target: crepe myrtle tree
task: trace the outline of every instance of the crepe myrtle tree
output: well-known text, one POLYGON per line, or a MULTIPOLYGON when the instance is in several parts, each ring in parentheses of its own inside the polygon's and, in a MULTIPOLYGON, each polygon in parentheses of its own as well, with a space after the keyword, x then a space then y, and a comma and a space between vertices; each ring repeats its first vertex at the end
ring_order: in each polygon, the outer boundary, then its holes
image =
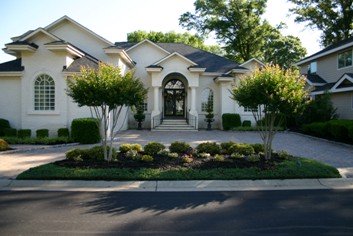
POLYGON ((278 126, 274 125, 283 123, 284 115, 290 114, 301 113, 304 109, 308 94, 304 88, 305 84, 305 80, 300 75, 298 70, 291 69, 285 70, 276 65, 266 65, 265 67, 261 68, 246 76, 241 80, 240 85, 232 89, 232 97, 241 106, 250 108, 257 123, 261 138, 263 142, 265 153, 265 159, 270 160, 271 158, 272 142, 275 135, 278 130, 278 126))
POLYGON ((68 81, 68 86, 67 93, 80 107, 87 106, 94 111, 94 115, 99 121, 99 126, 102 138, 102 143, 105 161, 111 161, 112 157, 112 145, 115 137, 114 130, 121 115, 123 107, 129 107, 137 105, 144 101, 148 90, 144 88, 143 84, 139 79, 135 78, 133 71, 128 71, 124 76, 121 72, 120 68, 108 64, 100 63, 97 69, 86 67, 82 67, 79 74, 75 75, 70 79, 68 81))

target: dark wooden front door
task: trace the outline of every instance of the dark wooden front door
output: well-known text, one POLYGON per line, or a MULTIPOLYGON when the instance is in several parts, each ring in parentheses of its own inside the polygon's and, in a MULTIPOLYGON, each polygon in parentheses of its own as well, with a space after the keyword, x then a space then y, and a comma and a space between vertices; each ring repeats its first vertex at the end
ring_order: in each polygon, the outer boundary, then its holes
POLYGON ((169 117, 184 117, 185 113, 185 90, 183 89, 165 89, 164 92, 164 116, 169 117))

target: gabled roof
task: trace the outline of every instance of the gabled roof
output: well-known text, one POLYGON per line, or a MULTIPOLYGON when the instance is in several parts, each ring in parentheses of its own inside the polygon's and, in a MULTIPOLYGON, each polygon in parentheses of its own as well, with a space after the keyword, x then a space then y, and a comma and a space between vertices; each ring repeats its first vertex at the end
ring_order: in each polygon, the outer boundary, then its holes
POLYGON ((351 37, 347 39, 331 45, 323 49, 318 52, 304 58, 298 62, 297 61, 296 65, 300 65, 304 63, 308 62, 321 57, 338 51, 353 46, 353 37, 351 37))
POLYGON ((38 47, 39 46, 33 43, 30 43, 26 41, 16 41, 14 42, 13 42, 5 44, 5 46, 12 45, 27 45, 37 49, 38 47))
POLYGON ((321 86, 318 86, 311 92, 313 95, 322 94, 326 91, 330 92, 331 93, 337 93, 342 92, 353 91, 353 73, 344 73, 339 80, 333 83, 327 83, 321 86))
MULTIPOLYGON (((135 48, 136 48, 141 45, 146 43, 150 44, 164 52, 164 53, 169 54, 170 54, 170 52, 161 47, 157 44, 147 39, 144 40, 137 43, 135 43, 128 48, 125 48, 125 49, 127 52, 135 48)), ((116 43, 115 45, 117 45, 116 43)))
POLYGON ((261 65, 261 66, 265 66, 265 63, 264 63, 258 59, 256 58, 252 58, 242 63, 241 66, 243 66, 253 61, 254 61, 261 65))
POLYGON ((306 79, 310 81, 313 84, 326 84, 327 82, 321 77, 319 75, 310 73, 311 74, 307 74, 306 77, 306 79))
POLYGON ((83 57, 77 59, 72 62, 69 67, 63 69, 64 72, 80 72, 81 67, 85 66, 86 67, 95 68, 93 69, 98 69, 98 61, 91 58, 87 56, 83 56, 83 57))
POLYGON ((55 21, 48 25, 44 28, 45 30, 50 31, 50 29, 54 28, 55 27, 62 22, 66 20, 70 22, 87 32, 104 42, 112 46, 114 45, 114 44, 101 36, 97 34, 91 30, 80 24, 66 15, 64 15, 64 16, 55 21))
POLYGON ((166 61, 175 56, 176 56, 191 64, 192 66, 196 66, 198 64, 185 57, 179 53, 178 52, 174 52, 172 53, 158 61, 152 64, 154 65, 158 65, 165 61, 166 61))
MULTIPOLYGON (((233 69, 247 70, 246 68, 242 67, 237 63, 228 59, 206 51, 181 43, 154 43, 171 54, 172 53, 176 52, 190 60, 196 63, 199 67, 206 68, 206 72, 211 72, 226 73, 233 69)), ((132 47, 138 43, 122 42, 118 42, 114 44, 127 50, 132 47)))
POLYGON ((24 41, 33 36, 41 32, 42 33, 50 37, 55 40, 61 40, 61 39, 47 31, 46 29, 41 28, 37 28, 37 29, 27 34, 26 34, 17 40, 18 41, 24 41))
POLYGON ((0 72, 17 72, 25 70, 21 63, 21 59, 22 58, 6 62, 0 64, 0 72))

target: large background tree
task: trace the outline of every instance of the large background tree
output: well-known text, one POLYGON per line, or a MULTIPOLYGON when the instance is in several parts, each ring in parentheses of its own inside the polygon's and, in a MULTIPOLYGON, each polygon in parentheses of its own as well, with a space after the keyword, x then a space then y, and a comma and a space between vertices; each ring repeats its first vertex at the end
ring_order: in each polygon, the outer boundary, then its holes
POLYGON ((334 43, 347 38, 353 36, 353 0, 287 0, 290 2, 295 4, 296 6, 290 9, 291 12, 296 14, 295 22, 306 22, 309 27, 313 27, 318 29, 322 31, 321 42, 323 46, 327 46, 334 43))
POLYGON ((121 117, 123 106, 127 107, 136 106, 142 103, 147 95, 147 91, 140 80, 134 77, 133 71, 130 71, 123 75, 118 67, 100 63, 98 70, 91 68, 81 68, 80 74, 74 75, 72 79, 68 80, 68 89, 67 93, 80 107, 87 106, 93 109, 95 117, 99 120, 99 126, 102 138, 102 143, 105 161, 111 161, 112 157, 112 144, 115 136, 114 131, 118 121, 121 117))
POLYGON ((233 98, 240 106, 252 108, 254 118, 258 125, 258 129, 264 145, 265 155, 266 160, 271 159, 272 142, 277 130, 276 124, 282 124, 285 116, 286 115, 299 113, 303 111, 307 98, 307 92, 304 88, 305 84, 305 80, 299 76, 299 70, 286 70, 282 69, 277 66, 265 66, 265 67, 256 71, 242 79, 240 85, 233 88, 232 92, 233 98))
POLYGON ((180 25, 189 30, 194 29, 202 36, 207 36, 210 32, 214 33, 219 42, 223 44, 228 58, 241 62, 246 61, 254 57, 269 62, 273 62, 285 67, 305 56, 306 50, 302 47, 299 39, 292 36, 282 36, 279 29, 272 26, 266 21, 261 18, 265 11, 267 0, 196 0, 194 4, 195 8, 195 13, 187 12, 182 15, 179 20, 180 25))
POLYGON ((206 45, 203 38, 199 36, 193 34, 187 33, 177 33, 173 31, 165 33, 161 32, 152 31, 148 32, 139 30, 127 34, 127 38, 128 42, 139 42, 145 40, 143 39, 148 39, 153 42, 158 43, 183 43, 200 49, 214 53, 221 56, 224 55, 224 50, 220 46, 216 45, 206 45))

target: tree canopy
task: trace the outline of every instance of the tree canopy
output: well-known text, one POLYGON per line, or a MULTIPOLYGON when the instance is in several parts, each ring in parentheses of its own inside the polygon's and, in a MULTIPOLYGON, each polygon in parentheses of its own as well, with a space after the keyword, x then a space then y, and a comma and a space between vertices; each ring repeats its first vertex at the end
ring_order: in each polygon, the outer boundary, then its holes
POLYGON ((295 22, 303 22, 307 23, 307 26, 316 28, 322 31, 321 42, 324 47, 350 37, 353 36, 353 0, 287 0, 290 2, 295 4, 295 7, 291 8, 290 11, 296 14, 295 22))
POLYGON ((251 74, 241 79, 240 85, 233 88, 232 93, 233 98, 241 106, 250 108, 257 123, 264 146, 266 159, 271 159, 271 151, 272 141, 277 130, 274 124, 279 124, 283 123, 284 115, 299 113, 304 109, 307 97, 307 93, 304 88, 305 84, 305 80, 300 77, 298 70, 284 70, 277 66, 270 66, 268 65, 263 68, 257 70, 251 74))
POLYGON ((147 89, 145 89, 142 82, 138 79, 134 77, 133 71, 128 71, 124 76, 121 72, 120 68, 110 65, 100 63, 98 69, 99 70, 87 67, 82 67, 80 73, 73 76, 73 78, 68 80, 68 88, 67 93, 80 107, 87 106, 93 109, 95 115, 98 119, 100 123, 100 130, 103 138, 102 143, 104 152, 104 156, 106 160, 110 161, 112 156, 112 142, 115 136, 114 131, 124 106, 135 106, 141 104, 147 94, 147 89), (109 141, 110 143, 110 148, 107 148, 109 141))
POLYGON ((179 33, 172 31, 165 33, 161 32, 151 31, 150 32, 138 30, 127 34, 127 38, 128 42, 139 42, 147 39, 153 42, 158 43, 183 43, 200 49, 214 53, 221 56, 224 54, 224 50, 220 46, 216 45, 206 45, 203 38, 197 35, 192 34, 188 33, 179 33))
POLYGON ((257 58, 266 62, 272 62, 284 67, 287 67, 307 54, 306 49, 302 47, 300 40, 297 37, 280 35, 279 27, 274 27, 260 17, 265 13, 267 0, 196 0, 194 4, 195 8, 195 13, 187 12, 182 14, 179 20, 179 24, 188 30, 195 29, 200 35, 205 36, 212 32, 214 33, 219 42, 225 45, 226 57, 241 62, 247 61, 252 58, 257 58))

